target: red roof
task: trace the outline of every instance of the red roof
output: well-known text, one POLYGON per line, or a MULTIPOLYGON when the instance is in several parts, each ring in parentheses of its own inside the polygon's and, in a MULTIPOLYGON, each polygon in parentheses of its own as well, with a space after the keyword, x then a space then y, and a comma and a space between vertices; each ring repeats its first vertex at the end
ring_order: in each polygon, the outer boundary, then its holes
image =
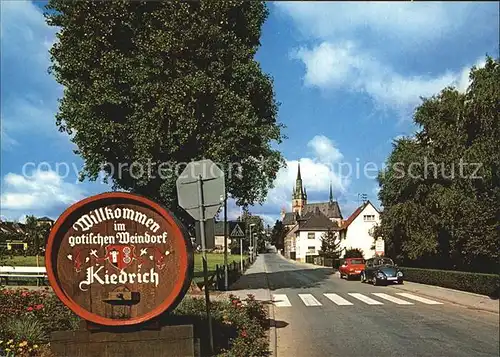
MULTIPOLYGON (((369 204, 373 206, 370 201, 368 201, 366 202, 355 210, 349 217, 346 221, 344 221, 341 228, 344 229, 346 229, 366 207, 369 204)), ((378 211, 376 208, 375 209, 378 211)))

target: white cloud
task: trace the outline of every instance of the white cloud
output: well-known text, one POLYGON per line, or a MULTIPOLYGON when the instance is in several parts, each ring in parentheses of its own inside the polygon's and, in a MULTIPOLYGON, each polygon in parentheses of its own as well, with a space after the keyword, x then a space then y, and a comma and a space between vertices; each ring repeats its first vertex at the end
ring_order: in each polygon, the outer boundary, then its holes
POLYGON ((331 140, 325 136, 321 135, 317 135, 308 143, 308 147, 313 149, 314 156, 318 158, 320 162, 327 163, 332 163, 340 160, 344 157, 339 150, 335 146, 332 140, 331 140))
POLYGON ((68 143, 68 136, 60 133, 55 124, 55 115, 58 106, 57 98, 62 96, 62 88, 46 70, 51 66, 49 49, 56 39, 56 29, 47 25, 41 9, 30 1, 8 1, 2 3, 1 20, 1 33, 2 71, 1 81, 2 91, 2 134, 22 143, 28 135, 40 135, 63 142, 68 143))
POLYGON ((458 29, 466 27, 481 26, 474 19, 483 16, 491 16, 492 10, 497 12, 495 4, 479 4, 472 2, 451 3, 429 2, 323 2, 306 1, 308 2, 275 2, 274 6, 280 11, 290 16, 305 36, 315 39, 330 40, 355 36, 359 38, 361 33, 371 35, 367 40, 367 44, 376 45, 380 43, 395 42, 409 50, 418 50, 415 46, 421 44, 428 45, 447 37, 458 29), (475 17, 469 16, 473 10, 475 17))
POLYGON ((24 214, 45 214, 52 209, 70 205, 84 197, 84 191, 76 184, 72 184, 65 182, 55 171, 48 171, 34 170, 29 175, 25 176, 13 173, 9 173, 4 176, 3 181, 2 193, 0 198, 2 214, 13 216, 19 217, 24 214))
MULTIPOLYGON (((315 202, 310 196, 320 197, 321 202, 329 199, 329 188, 331 182, 335 197, 340 197, 347 193, 347 188, 351 182, 348 175, 343 176, 340 163, 343 158, 341 151, 337 148, 332 140, 325 136, 321 135, 316 135, 306 144, 311 150, 311 156, 301 158, 298 160, 286 160, 286 167, 279 170, 277 177, 274 182, 274 188, 269 190, 266 202, 262 205, 256 205, 250 208, 251 212, 260 216, 264 219, 265 223, 273 226, 276 220, 280 218, 280 212, 283 207, 286 211, 291 211, 292 190, 295 185, 299 161, 303 185, 307 190, 308 198, 308 202, 315 202)), ((228 216, 233 215, 234 219, 240 214, 236 205, 228 204, 228 216)), ((224 217, 221 213, 220 218, 224 217)))
MULTIPOLYGON (((348 41, 337 45, 328 42, 324 42, 312 48, 303 47, 292 53, 292 58, 299 59, 304 63, 306 70, 304 81, 305 85, 326 90, 331 89, 338 89, 367 94, 378 106, 397 110, 406 113, 420 103, 420 97, 429 97, 437 93, 447 86, 452 85, 463 91, 468 85, 468 76, 471 65, 457 72, 447 72, 437 77, 413 76, 405 76, 396 72, 389 66, 382 63, 365 53, 352 42, 348 41)), ((484 65, 484 60, 479 60, 476 65, 484 65)))
POLYGON ((268 198, 265 204, 273 208, 274 211, 264 210, 268 215, 279 214, 279 210, 283 207, 288 211, 290 210, 292 190, 295 184, 299 162, 300 162, 301 174, 303 184, 306 188, 309 196, 313 193, 324 193, 326 201, 328 198, 328 191, 331 183, 336 196, 345 193, 350 182, 348 178, 342 176, 336 169, 337 164, 343 157, 339 149, 335 147, 332 141, 328 138, 324 136, 316 136, 308 142, 307 146, 312 148, 313 156, 309 158, 305 157, 298 160, 287 160, 287 167, 280 170, 274 183, 275 187, 269 191, 268 198))

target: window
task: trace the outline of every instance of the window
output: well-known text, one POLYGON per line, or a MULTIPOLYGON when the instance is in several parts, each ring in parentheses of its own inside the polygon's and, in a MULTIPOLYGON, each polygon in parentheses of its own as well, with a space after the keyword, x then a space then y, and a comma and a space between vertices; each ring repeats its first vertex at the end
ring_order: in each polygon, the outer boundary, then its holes
POLYGON ((312 253, 313 255, 316 251, 316 247, 314 246, 308 246, 308 250, 307 253, 312 253))
POLYGON ((390 266, 394 265, 394 261, 393 263, 392 259, 388 258, 383 258, 379 260, 381 266, 382 265, 392 265, 390 266))
POLYGON ((375 215, 364 215, 364 221, 367 222, 371 222, 375 221, 375 215))
POLYGON ((365 261, 362 259, 351 259, 350 262, 351 265, 356 265, 365 264, 365 261))
POLYGON ((308 239, 315 239, 315 234, 313 231, 312 233, 308 233, 308 239))

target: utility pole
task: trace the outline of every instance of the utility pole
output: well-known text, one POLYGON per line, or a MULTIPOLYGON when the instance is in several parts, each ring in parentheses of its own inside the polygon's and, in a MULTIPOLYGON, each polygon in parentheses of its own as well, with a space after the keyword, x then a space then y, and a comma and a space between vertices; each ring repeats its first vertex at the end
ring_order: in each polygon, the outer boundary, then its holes
POLYGON ((224 203, 224 275, 225 289, 227 292, 228 288, 228 246, 227 217, 227 187, 225 188, 224 203))

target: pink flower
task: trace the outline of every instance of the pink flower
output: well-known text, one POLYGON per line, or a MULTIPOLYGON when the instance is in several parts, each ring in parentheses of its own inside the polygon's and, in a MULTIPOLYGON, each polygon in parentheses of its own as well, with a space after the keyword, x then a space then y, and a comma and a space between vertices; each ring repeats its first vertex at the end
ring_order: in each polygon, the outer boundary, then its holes
POLYGON ((246 336, 247 338, 247 334, 246 330, 244 330, 241 332, 241 336, 245 338, 246 336))
POLYGON ((32 308, 31 306, 27 308, 27 311, 33 311, 33 306, 32 308))
POLYGON ((43 304, 39 304, 35 306, 35 309, 38 310, 43 309, 44 305, 43 304))

